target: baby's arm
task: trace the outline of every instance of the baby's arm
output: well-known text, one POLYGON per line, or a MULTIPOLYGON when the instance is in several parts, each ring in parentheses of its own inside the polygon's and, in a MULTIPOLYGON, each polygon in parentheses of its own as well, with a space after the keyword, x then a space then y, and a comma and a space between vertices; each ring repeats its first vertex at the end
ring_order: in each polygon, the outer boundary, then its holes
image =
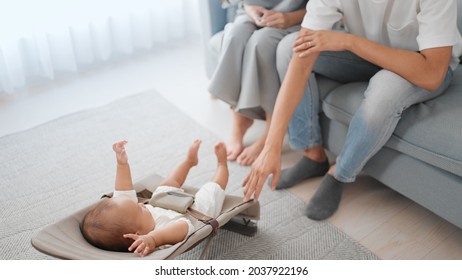
POLYGON ((143 257, 153 252, 158 247, 164 245, 171 244, 175 244, 185 239, 188 233, 189 229, 188 224, 184 221, 179 221, 170 224, 162 228, 154 230, 145 235, 131 234, 124 234, 124 238, 130 238, 134 240, 132 244, 128 249, 129 251, 133 251, 143 257))
POLYGON ((133 186, 131 174, 130 167, 128 163, 128 159, 125 148, 125 144, 128 142, 124 140, 125 141, 120 141, 113 144, 113 149, 116 155, 117 163, 116 175, 115 182, 115 190, 119 191, 132 190, 133 186))

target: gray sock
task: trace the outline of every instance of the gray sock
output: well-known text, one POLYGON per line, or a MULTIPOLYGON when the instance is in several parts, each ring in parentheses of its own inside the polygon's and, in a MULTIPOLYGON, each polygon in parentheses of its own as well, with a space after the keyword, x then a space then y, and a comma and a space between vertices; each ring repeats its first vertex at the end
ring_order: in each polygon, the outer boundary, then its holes
MULTIPOLYGON (((282 170, 277 184, 276 189, 284 189, 289 188, 307 179, 323 175, 327 172, 329 168, 329 164, 327 160, 322 163, 314 161, 304 156, 300 161, 293 166, 289 168, 282 170)), ((271 183, 272 177, 269 182, 271 183)))
POLYGON ((306 209, 306 214, 310 219, 317 220, 323 220, 328 218, 335 213, 338 207, 342 195, 343 189, 345 183, 343 183, 337 180, 332 176, 327 173, 322 180, 318 189, 315 194, 310 201, 306 209))

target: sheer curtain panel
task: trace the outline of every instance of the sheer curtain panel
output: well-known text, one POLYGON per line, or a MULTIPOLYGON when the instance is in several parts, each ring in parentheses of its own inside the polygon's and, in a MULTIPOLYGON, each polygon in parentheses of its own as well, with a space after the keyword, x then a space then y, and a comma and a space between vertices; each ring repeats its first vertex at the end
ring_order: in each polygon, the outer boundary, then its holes
POLYGON ((114 60, 126 58, 144 52, 149 52, 164 47, 170 43, 199 36, 200 32, 197 3, 202 0, 42 0, 0 0, 0 94, 10 94, 23 89, 31 85, 70 76, 85 70, 114 60))

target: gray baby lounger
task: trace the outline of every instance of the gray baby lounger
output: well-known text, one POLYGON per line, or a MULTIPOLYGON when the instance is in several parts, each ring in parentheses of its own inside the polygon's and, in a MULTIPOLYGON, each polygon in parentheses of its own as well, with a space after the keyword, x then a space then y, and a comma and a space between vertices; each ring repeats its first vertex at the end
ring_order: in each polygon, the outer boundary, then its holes
MULTIPOLYGON (((93 259, 139 259, 139 256, 130 252, 116 252, 103 250, 93 246, 86 241, 82 235, 80 229, 81 222, 86 212, 98 202, 95 203, 59 221, 44 228, 36 235, 31 240, 33 246, 38 250, 44 253, 58 258, 67 259, 84 259, 88 260, 93 259)), ((244 202, 242 197, 226 195, 221 214, 216 219, 219 227, 225 226, 229 221, 232 225, 227 227, 231 230, 234 228, 245 227, 233 221, 238 217, 246 222, 259 219, 260 210, 258 202, 250 201, 244 202)), ((195 226, 195 231, 183 241, 167 248, 155 251, 142 259, 173 259, 179 255, 192 248, 209 236, 212 237, 214 229, 212 225, 198 220, 192 216, 187 216, 195 226)), ((134 187, 139 197, 146 197, 152 193, 162 180, 164 178, 154 174, 134 184, 134 187)), ((193 194, 198 190, 190 187, 184 187, 185 192, 193 194)), ((205 247, 204 253, 208 246, 205 247)))

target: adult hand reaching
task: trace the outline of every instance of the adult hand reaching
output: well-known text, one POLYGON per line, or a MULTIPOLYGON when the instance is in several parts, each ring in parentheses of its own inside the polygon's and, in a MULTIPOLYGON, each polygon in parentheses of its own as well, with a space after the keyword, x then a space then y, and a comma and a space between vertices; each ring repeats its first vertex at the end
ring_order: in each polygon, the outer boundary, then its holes
POLYGON ((255 199, 257 202, 261 192, 264 184, 269 175, 273 173, 273 179, 271 183, 271 189, 274 190, 276 186, 279 179, 280 172, 281 166, 281 152, 272 150, 265 147, 252 165, 251 172, 246 178, 243 183, 244 191, 244 201, 248 201, 253 194, 255 199))

